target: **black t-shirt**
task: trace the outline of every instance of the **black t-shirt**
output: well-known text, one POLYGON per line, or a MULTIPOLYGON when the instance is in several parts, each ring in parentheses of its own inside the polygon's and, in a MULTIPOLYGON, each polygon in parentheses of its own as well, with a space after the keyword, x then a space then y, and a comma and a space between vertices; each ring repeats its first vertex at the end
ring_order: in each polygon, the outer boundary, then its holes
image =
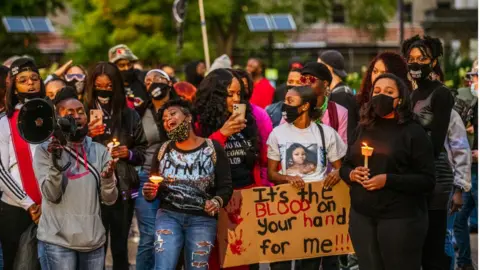
POLYGON ((253 168, 255 160, 251 160, 247 157, 252 146, 251 142, 245 138, 240 132, 229 137, 226 142, 225 147, 225 151, 229 159, 232 178, 233 188, 240 188, 254 184, 253 173, 253 168))
POLYGON ((358 213, 377 218, 399 218, 416 216, 425 214, 427 210, 427 193, 433 190, 435 183, 435 171, 433 150, 427 134, 420 125, 413 122, 399 125, 395 119, 377 119, 372 128, 365 128, 359 127, 354 134, 354 138, 349 144, 348 152, 340 170, 340 175, 350 186, 351 205, 358 213), (364 166, 364 157, 361 151, 363 142, 374 148, 373 154, 368 161, 371 177, 385 173, 387 177, 385 186, 381 190, 369 191, 358 183, 350 181, 350 172, 357 167, 364 166))

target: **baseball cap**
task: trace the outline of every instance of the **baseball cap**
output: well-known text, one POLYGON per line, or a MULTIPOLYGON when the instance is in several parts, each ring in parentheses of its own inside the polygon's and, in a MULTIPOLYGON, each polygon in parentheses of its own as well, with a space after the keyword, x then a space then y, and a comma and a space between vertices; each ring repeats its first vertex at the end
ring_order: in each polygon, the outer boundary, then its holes
POLYGON ((321 63, 315 62, 310 62, 305 65, 301 72, 302 75, 311 75, 319 79, 328 81, 330 84, 332 80, 332 76, 329 70, 326 65, 321 63))
POLYGON ((347 72, 346 74, 344 63, 344 59, 343 55, 339 52, 335 50, 328 50, 321 53, 319 57, 322 62, 328 65, 333 68, 334 73, 340 77, 343 78, 347 77, 347 72))
POLYGON ((112 47, 109 51, 109 55, 108 53, 109 58, 109 62, 114 63, 118 61, 123 59, 131 61, 137 61, 138 59, 126 45, 122 44, 112 47))

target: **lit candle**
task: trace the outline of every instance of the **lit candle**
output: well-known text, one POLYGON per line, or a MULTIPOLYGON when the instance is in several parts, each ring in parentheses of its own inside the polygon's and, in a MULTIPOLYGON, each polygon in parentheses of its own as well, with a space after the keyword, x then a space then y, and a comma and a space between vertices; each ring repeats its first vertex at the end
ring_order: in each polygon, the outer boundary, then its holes
POLYGON ((112 142, 108 143, 107 146, 111 155, 113 149, 114 148, 120 145, 120 142, 116 140, 118 139, 114 138, 113 138, 112 142))
POLYGON ((158 185, 159 184, 164 180, 164 178, 160 176, 151 176, 149 179, 151 182, 158 185))
POLYGON ((370 147, 364 142, 363 145, 365 145, 361 147, 362 153, 363 156, 364 154, 364 167, 367 168, 368 168, 368 157, 372 156, 374 148, 370 147))

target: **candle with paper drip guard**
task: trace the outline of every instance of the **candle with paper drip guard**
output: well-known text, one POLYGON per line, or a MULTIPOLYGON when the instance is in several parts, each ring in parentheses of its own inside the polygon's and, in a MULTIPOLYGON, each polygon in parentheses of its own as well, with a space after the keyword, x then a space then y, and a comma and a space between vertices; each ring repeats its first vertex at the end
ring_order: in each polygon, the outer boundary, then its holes
POLYGON ((159 184, 164 180, 164 178, 160 176, 151 176, 149 179, 151 182, 158 185, 159 184))
POLYGON ((116 140, 118 139, 114 138, 113 138, 112 142, 111 142, 107 144, 107 148, 108 148, 111 155, 113 149, 114 148, 120 145, 120 142, 116 140))
POLYGON ((368 168, 368 157, 372 156, 374 148, 370 147, 364 142, 363 141, 363 146, 361 147, 362 153, 363 156, 364 154, 364 167, 367 168, 368 168))

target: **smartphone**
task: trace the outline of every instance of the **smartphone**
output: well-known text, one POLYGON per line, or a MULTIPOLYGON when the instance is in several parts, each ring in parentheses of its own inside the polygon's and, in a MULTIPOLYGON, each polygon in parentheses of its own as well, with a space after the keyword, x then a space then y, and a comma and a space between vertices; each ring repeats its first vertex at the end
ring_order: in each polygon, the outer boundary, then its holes
POLYGON ((98 121, 96 125, 103 125, 103 111, 98 109, 94 109, 90 110, 90 122, 91 122, 98 119, 98 121))
POLYGON ((237 114, 240 115, 236 117, 241 118, 245 119, 246 109, 246 104, 234 104, 233 107, 233 114, 237 114))

